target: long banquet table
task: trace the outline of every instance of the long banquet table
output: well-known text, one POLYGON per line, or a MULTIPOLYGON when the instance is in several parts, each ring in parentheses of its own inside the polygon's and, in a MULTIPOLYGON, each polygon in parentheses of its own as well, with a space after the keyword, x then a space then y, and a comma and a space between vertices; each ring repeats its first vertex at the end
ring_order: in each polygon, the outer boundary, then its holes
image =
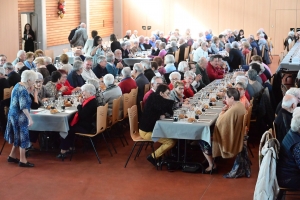
POLYGON ((31 110, 30 114, 34 123, 33 124, 33 125, 29 127, 29 130, 40 131, 50 131, 59 132, 62 137, 64 138, 66 137, 69 130, 69 120, 71 120, 77 110, 75 107, 67 107, 64 112, 60 112, 55 114, 51 114, 49 110, 42 108, 40 108, 36 110, 31 110))
POLYGON ((277 71, 281 70, 288 71, 299 71, 300 69, 300 43, 298 42, 297 42, 288 53, 281 62, 278 67, 277 71))

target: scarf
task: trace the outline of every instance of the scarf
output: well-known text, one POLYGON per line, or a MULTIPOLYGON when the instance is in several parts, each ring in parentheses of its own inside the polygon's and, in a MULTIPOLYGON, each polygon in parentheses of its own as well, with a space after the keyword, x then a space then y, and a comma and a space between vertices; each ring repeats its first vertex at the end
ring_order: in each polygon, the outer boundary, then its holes
MULTIPOLYGON (((73 119, 72 120, 70 125, 73 126, 79 121, 79 118, 78 111, 77 111, 73 119)), ((92 96, 87 99, 83 101, 85 102, 82 103, 82 108, 89 102, 94 99, 95 99, 95 96, 92 96)))

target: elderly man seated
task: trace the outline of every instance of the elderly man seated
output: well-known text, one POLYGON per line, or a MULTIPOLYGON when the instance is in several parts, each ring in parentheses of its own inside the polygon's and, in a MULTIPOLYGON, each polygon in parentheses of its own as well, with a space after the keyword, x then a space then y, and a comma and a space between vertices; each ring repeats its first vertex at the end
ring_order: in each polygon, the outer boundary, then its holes
POLYGON ((180 81, 181 79, 181 74, 180 73, 175 71, 176 72, 172 72, 169 76, 170 84, 168 85, 171 91, 173 89, 173 85, 174 85, 176 81, 180 81))
POLYGON ((121 88, 122 92, 122 94, 126 93, 130 93, 131 90, 137 88, 137 86, 136 81, 131 78, 131 71, 130 67, 124 67, 122 71, 121 72, 123 76, 123 78, 119 84, 118 86, 121 88))
MULTIPOLYGON (((298 102, 299 105, 300 101, 300 88, 295 88, 294 87, 290 88, 290 89, 286 91, 285 95, 292 95, 297 98, 298 102)), ((281 103, 280 101, 278 105, 277 105, 275 113, 278 114, 282 107, 282 100, 281 103)))
POLYGON ((144 96, 143 101, 143 105, 145 105, 148 98, 152 93, 156 91, 156 89, 159 84, 163 84, 163 81, 161 77, 155 76, 151 79, 151 88, 144 96))
POLYGON ((106 58, 105 56, 101 55, 100 55, 97 60, 97 64, 98 63, 94 69, 93 67, 93 71, 94 73, 97 77, 99 79, 103 77, 107 74, 108 74, 108 72, 106 68, 107 63, 106 58))
POLYGON ((205 57, 201 57, 197 63, 196 66, 196 75, 200 74, 202 77, 202 81, 205 85, 205 86, 209 84, 210 82, 210 80, 208 76, 206 68, 207 68, 207 63, 208 65, 207 59, 205 57))
POLYGON ((287 133, 290 129, 291 119, 292 121, 292 115, 294 110, 297 106, 298 102, 298 100, 295 96, 287 94, 286 94, 283 99, 282 102, 282 108, 279 112, 277 116, 274 121, 276 132, 276 139, 281 143, 283 139, 287 133))
POLYGON ((89 79, 98 79, 96 75, 94 73, 92 69, 93 61, 92 57, 87 56, 84 61, 83 71, 81 75, 82 75, 82 77, 86 82, 89 79))
POLYGON ((230 67, 230 72, 231 72, 236 69, 239 69, 240 64, 241 65, 245 65, 245 61, 244 57, 239 49, 239 43, 235 41, 233 42, 232 43, 232 49, 229 43, 225 45, 225 50, 229 53, 229 57, 224 57, 223 60, 227 61, 230 67))
POLYGON ((226 93, 226 99, 225 97, 226 104, 223 108, 216 122, 214 130, 213 135, 212 147, 206 142, 202 140, 199 141, 200 146, 203 153, 209 164, 208 168, 205 171, 205 173, 213 173, 217 171, 216 166, 213 162, 213 157, 221 156, 224 158, 230 158, 236 155, 242 151, 244 135, 244 131, 242 129, 243 120, 246 110, 244 106, 240 101, 240 96, 238 91, 234 88, 229 88, 226 93))
POLYGON ((249 80, 249 84, 252 86, 253 90, 254 94, 253 92, 253 97, 257 96, 264 87, 257 81, 257 72, 253 69, 251 69, 247 72, 249 80))
MULTIPOLYGON (((107 102, 108 104, 108 116, 111 116, 112 114, 113 104, 113 100, 118 98, 123 95, 120 87, 114 84, 114 76, 110 74, 108 74, 103 77, 103 81, 106 87, 105 91, 104 91, 99 95, 103 97, 99 99, 101 100, 99 102, 98 100, 98 105, 104 106, 107 102)), ((119 117, 121 117, 123 108, 122 104, 120 104, 120 108, 119 117)))
POLYGON ((19 50, 17 54, 17 58, 12 62, 12 66, 13 64, 14 66, 19 62, 20 62, 24 63, 26 59, 26 52, 23 50, 19 50))
POLYGON ((6 62, 3 66, 3 67, 5 70, 5 74, 6 74, 8 78, 7 79, 8 82, 10 87, 13 86, 14 86, 19 82, 21 81, 21 77, 15 70, 14 72, 14 67, 11 62, 6 62))
POLYGON ((193 56, 193 60, 194 62, 198 62, 201 57, 206 57, 204 58, 208 59, 208 53, 207 49, 208 47, 208 43, 206 42, 202 42, 200 48, 199 46, 195 52, 194 52, 193 56))
POLYGON ((154 71, 152 70, 150 61, 141 61, 140 63, 143 65, 144 69, 144 74, 150 83, 151 80, 155 75, 154 71))
POLYGON ((81 74, 82 74, 83 70, 83 62, 81 61, 75 61, 73 67, 73 71, 68 75, 67 79, 71 86, 74 87, 74 88, 83 86, 85 83, 85 82, 81 74))
POLYGON ((114 54, 112 53, 107 53, 106 55, 106 59, 107 63, 106 68, 109 74, 112 74, 114 77, 119 75, 119 69, 122 69, 123 68, 123 64, 120 62, 117 63, 117 65, 114 64, 115 60, 114 54))
POLYGON ((77 56, 81 58, 83 62, 84 60, 85 62, 85 58, 86 58, 83 54, 83 53, 81 49, 76 49, 74 53, 75 58, 77 56))
POLYGON ((208 65, 207 63, 207 68, 206 68, 208 76, 211 82, 215 80, 216 79, 222 79, 224 76, 224 71, 219 68, 218 65, 218 56, 214 55, 210 57, 209 60, 208 65))
POLYGON ((279 186, 286 188, 291 188, 300 189, 300 116, 299 109, 293 113, 293 117, 291 123, 291 128, 286 135, 283 140, 280 146, 279 161, 276 168, 277 173, 276 174, 279 186))
POLYGON ((137 104, 138 106, 141 100, 142 102, 144 95, 144 91, 146 83, 147 84, 149 84, 149 82, 145 75, 144 74, 144 69, 143 65, 139 63, 135 63, 133 67, 133 75, 136 77, 135 80, 138 87, 138 88, 137 104))

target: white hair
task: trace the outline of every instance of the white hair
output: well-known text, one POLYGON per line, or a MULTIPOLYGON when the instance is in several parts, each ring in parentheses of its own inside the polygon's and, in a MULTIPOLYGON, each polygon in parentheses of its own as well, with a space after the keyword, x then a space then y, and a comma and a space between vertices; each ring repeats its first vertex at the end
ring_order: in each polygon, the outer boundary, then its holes
POLYGON ((300 88, 297 88, 294 87, 290 88, 290 89, 286 91, 286 94, 292 95, 298 98, 300 95, 299 96, 300 92, 300 88))
POLYGON ((187 66, 188 68, 188 63, 185 61, 181 61, 178 66, 178 70, 179 72, 183 72, 186 70, 184 70, 187 66))
POLYGON ((232 43, 232 47, 236 49, 239 48, 239 43, 235 41, 233 42, 232 43))
POLYGON ((285 95, 283 98, 282 103, 282 107, 284 107, 288 108, 292 107, 293 104, 297 104, 296 105, 298 104, 298 100, 295 96, 291 95, 285 95))
POLYGON ((18 62, 17 64, 16 62, 15 69, 21 69, 24 65, 25 64, 21 62, 18 62))
POLYGON ((78 60, 74 62, 73 66, 73 70, 76 71, 81 70, 79 69, 83 68, 83 62, 82 61, 78 61, 78 60))
POLYGON ((177 46, 177 42, 175 41, 171 41, 170 46, 172 47, 176 47, 177 46))
POLYGON ((106 60, 106 57, 102 55, 100 55, 99 57, 98 55, 97 62, 98 64, 103 61, 106 60))
POLYGON ((262 32, 259 36, 259 38, 264 38, 265 36, 262 32))
POLYGON ((86 56, 84 62, 91 61, 93 61, 93 58, 90 56, 86 56))
POLYGON ((90 84, 94 86, 96 90, 100 87, 99 80, 91 78, 92 79, 88 79, 86 82, 86 84, 90 84))
POLYGON ((4 62, 3 68, 6 69, 10 70, 14 70, 14 66, 11 64, 13 63, 7 62, 5 64, 4 62))
POLYGON ((160 42, 159 46, 160 45, 164 50, 166 47, 166 43, 164 42, 160 42))
POLYGON ((186 78, 187 77, 193 77, 194 79, 195 73, 191 71, 188 71, 184 73, 184 77, 186 78))
POLYGON ((130 67, 124 67, 121 72, 124 78, 132 77, 131 76, 131 71, 130 67))
POLYGON ((19 57, 24 53, 25 54, 27 53, 23 50, 19 50, 17 53, 17 57, 19 57))
POLYGON ((175 59, 173 55, 169 54, 167 54, 164 59, 165 64, 174 63, 175 63, 175 59))
POLYGON ((160 40, 157 40, 156 39, 155 44, 159 44, 163 41, 160 40))
POLYGON ((295 115, 300 115, 300 107, 296 107, 293 112, 293 117, 297 116, 295 115))
POLYGON ((231 49, 232 47, 233 46, 229 43, 226 43, 225 45, 225 49, 231 49))
POLYGON ((43 76, 40 72, 36 72, 37 76, 37 80, 43 80, 43 76))
POLYGON ((156 81, 157 79, 161 79, 162 81, 162 77, 158 76, 154 76, 153 78, 152 76, 151 83, 152 84, 156 84, 157 82, 156 81))
POLYGON ((114 60, 115 58, 113 53, 108 53, 107 52, 106 57, 107 62, 114 62, 114 60))
POLYGON ((36 73, 37 72, 35 72, 31 70, 27 70, 23 71, 23 72, 21 76, 21 82, 28 82, 26 81, 30 80, 34 82, 36 81, 38 77, 36 73))
POLYGON ((175 75, 176 77, 177 75, 178 81, 181 80, 181 74, 180 73, 175 71, 176 72, 172 72, 169 76, 169 80, 170 80, 173 78, 171 77, 175 75))
POLYGON ((127 35, 128 33, 131 34, 131 30, 127 30, 126 33, 127 35))
POLYGON ((291 130, 294 132, 299 132, 300 126, 300 115, 298 114, 296 115, 294 117, 294 114, 291 122, 291 130))
POLYGON ((2 67, 0 67, 0 74, 5 75, 5 69, 2 67))
POLYGON ((144 69, 143 65, 142 65, 139 63, 135 63, 133 67, 133 69, 137 71, 139 73, 144 73, 144 69))
POLYGON ((94 85, 90 84, 83 84, 85 85, 81 86, 81 90, 84 91, 85 91, 91 94, 91 95, 95 95, 96 93, 96 89, 94 85))
POLYGON ((151 65, 149 61, 145 60, 144 60, 139 63, 143 65, 142 66, 146 69, 151 69, 151 65))
POLYGON ((236 83, 241 82, 245 84, 247 87, 248 83, 248 78, 245 76, 237 76, 236 79, 236 83))
POLYGON ((114 82, 114 76, 111 74, 107 74, 103 77, 103 81, 106 87, 107 86, 112 85, 114 82))
POLYGON ((44 61, 46 65, 46 62, 48 64, 52 64, 52 58, 48 57, 44 57, 44 61))
POLYGON ((81 23, 80 26, 80 28, 85 28, 86 26, 86 24, 85 23, 81 23))

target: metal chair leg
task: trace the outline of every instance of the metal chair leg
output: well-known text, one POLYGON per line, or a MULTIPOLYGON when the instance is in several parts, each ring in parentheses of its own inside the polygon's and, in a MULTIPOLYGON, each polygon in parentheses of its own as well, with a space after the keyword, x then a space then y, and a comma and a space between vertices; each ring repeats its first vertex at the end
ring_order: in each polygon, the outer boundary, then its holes
MULTIPOLYGON (((73 147, 71 148, 75 149, 75 145, 76 139, 77 138, 76 135, 75 135, 73 143, 73 147)), ((70 162, 72 159, 74 151, 73 150, 71 151, 70 162)))
POLYGON ((124 167, 125 169, 127 165, 131 156, 132 156, 132 154, 138 142, 135 142, 133 146, 129 156, 124 167))
POLYGON ((139 153, 140 153, 143 147, 144 143, 145 142, 141 142, 140 146, 137 152, 136 153, 134 160, 136 160, 137 157, 139 157, 139 153))
POLYGON ((1 149, 0 154, 0 156, 2 152, 6 143, 6 141, 4 141, 4 142, 1 149))
POLYGON ((93 147, 95 153, 98 160, 99 164, 101 164, 101 162, 95 147, 93 142, 92 139, 93 138, 89 138, 93 147))
MULTIPOLYGON (((104 133, 102 133, 103 138, 106 144, 107 148, 111 155, 112 157, 113 155, 108 144, 104 135, 104 133)), ((91 139, 91 138, 90 137, 90 139, 91 139)))
MULTIPOLYGON (((115 146, 113 142, 113 138, 111 136, 109 132, 108 134, 109 140, 116 154, 117 154, 117 152, 115 146)), ((104 131, 103 135, 105 133, 104 131)))

